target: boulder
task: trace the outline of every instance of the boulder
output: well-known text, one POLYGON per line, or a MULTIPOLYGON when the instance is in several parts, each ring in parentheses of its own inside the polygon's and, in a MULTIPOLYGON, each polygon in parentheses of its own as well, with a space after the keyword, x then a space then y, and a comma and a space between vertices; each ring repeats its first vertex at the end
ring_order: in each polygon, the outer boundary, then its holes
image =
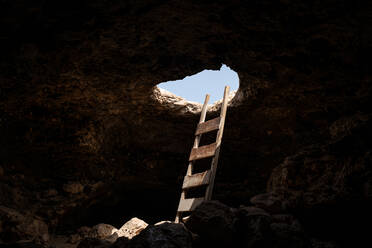
POLYGON ((217 201, 205 201, 194 210, 186 223, 186 226, 190 231, 199 235, 201 239, 206 240, 219 244, 230 244, 233 242, 235 229, 234 230, 235 220, 235 215, 233 209, 217 201))
POLYGON ((119 238, 110 248, 174 248, 192 248, 192 240, 191 235, 184 226, 183 224, 179 224, 168 222, 164 222, 156 225, 149 225, 138 235, 134 237, 130 240, 124 237, 119 238))
POLYGON ((80 227, 77 231, 77 234, 80 236, 86 238, 84 237, 89 237, 91 236, 93 231, 92 232, 92 227, 84 226, 80 227))
POLYGON ((94 245, 100 245, 99 247, 106 245, 108 241, 108 243, 113 243, 118 241, 119 247, 123 247, 127 243, 127 240, 131 239, 137 235, 149 225, 147 223, 137 218, 133 218, 125 223, 120 229, 116 229, 114 226, 107 224, 99 224, 92 227, 92 228, 84 226, 78 229, 77 233, 70 236, 69 243, 76 243, 80 241, 80 244, 85 246, 83 247, 94 247, 94 245), (105 241, 102 243, 98 242, 97 240, 105 241))
POLYGON ((95 238, 86 238, 82 240, 77 247, 78 248, 106 248, 110 247, 111 244, 112 243, 107 241, 95 238))
POLYGON ((267 211, 271 213, 282 213, 286 211, 287 209, 287 205, 285 201, 282 201, 282 198, 281 198, 275 194, 271 193, 263 193, 265 194, 260 194, 255 196, 250 199, 250 202, 254 205, 267 211))
POLYGON ((137 235, 148 226, 148 224, 142 220, 135 217, 134 217, 124 224, 117 232, 118 237, 125 237, 129 239, 131 239, 135 236, 137 235))
POLYGON ((273 222, 278 223, 282 223, 287 224, 294 227, 295 228, 299 230, 302 230, 302 226, 299 220, 294 217, 293 215, 287 214, 275 214, 277 215, 272 215, 273 221, 273 222))
POLYGON ((330 241, 325 241, 313 238, 311 240, 311 247, 314 248, 337 248, 340 246, 335 243, 336 242, 330 241))
POLYGON ((0 212, 1 228, 0 239, 6 243, 11 242, 16 242, 22 240, 28 240, 33 242, 42 244, 48 242, 49 238, 48 226, 41 218, 27 214, 23 214, 13 209, 4 206, 0 206, 0 212))
POLYGON ((272 233, 270 227, 271 222, 272 224, 272 219, 271 215, 264 210, 256 207, 249 207, 241 206, 236 212, 237 219, 236 223, 237 235, 236 241, 245 247, 272 247, 272 233))
POLYGON ((0 243, 0 247, 3 248, 45 248, 45 246, 40 244, 28 241, 22 241, 20 242, 5 244, 0 243))
POLYGON ((87 240, 86 243, 92 243, 94 239, 103 240, 111 243, 115 242, 118 237, 117 233, 118 229, 111 225, 101 223, 91 227, 84 226, 79 228, 75 234, 70 235, 68 243, 77 244, 79 241, 81 244, 82 240, 87 240))
POLYGON ((305 234, 302 229, 296 226, 283 223, 272 223, 270 226, 271 229, 273 234, 273 247, 282 248, 310 248, 311 244, 310 240, 305 234))
POLYGON ((270 214, 266 211, 264 209, 252 206, 246 206, 242 205, 236 210, 236 214, 241 218, 243 217, 254 216, 265 216, 269 218, 271 217, 271 214, 270 214))
POLYGON ((95 237, 102 240, 105 239, 109 238, 110 236, 118 231, 114 226, 107 224, 97 224, 99 225, 95 225, 92 229, 93 233, 92 233, 94 238, 95 237))

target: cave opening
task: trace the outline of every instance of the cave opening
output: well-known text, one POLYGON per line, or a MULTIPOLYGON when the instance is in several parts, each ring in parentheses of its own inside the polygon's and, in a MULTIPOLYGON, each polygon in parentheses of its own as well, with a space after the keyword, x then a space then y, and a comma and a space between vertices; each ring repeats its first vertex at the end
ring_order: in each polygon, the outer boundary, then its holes
POLYGON ((222 64, 220 70, 204 70, 196 74, 190 76, 186 76, 184 79, 178 80, 163 82, 157 85, 160 88, 181 97, 190 102, 204 103, 205 94, 210 94, 210 103, 212 104, 222 99, 223 95, 224 87, 229 84, 232 94, 235 94, 239 87, 239 78, 237 72, 236 72, 226 65, 222 64))

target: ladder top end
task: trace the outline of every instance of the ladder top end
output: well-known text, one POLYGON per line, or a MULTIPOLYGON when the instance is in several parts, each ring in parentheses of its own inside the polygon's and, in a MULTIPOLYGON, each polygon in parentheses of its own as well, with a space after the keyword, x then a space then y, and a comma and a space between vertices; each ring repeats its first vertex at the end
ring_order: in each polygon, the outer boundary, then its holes
POLYGON ((210 99, 210 95, 208 94, 206 94, 205 101, 206 104, 209 100, 210 99))

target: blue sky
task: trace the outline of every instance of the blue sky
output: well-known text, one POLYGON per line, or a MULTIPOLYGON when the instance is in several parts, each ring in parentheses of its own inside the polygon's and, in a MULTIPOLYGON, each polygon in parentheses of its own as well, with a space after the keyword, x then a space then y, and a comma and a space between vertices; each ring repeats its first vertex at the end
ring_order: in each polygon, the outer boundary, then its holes
POLYGON ((158 87, 162 88, 186 99, 189 101, 203 103, 207 93, 210 94, 210 99, 209 103, 211 104, 223 97, 223 93, 225 85, 230 85, 230 91, 237 90, 239 86, 239 79, 237 73, 225 65, 221 66, 220 70, 205 70, 194 75, 188 76, 181 80, 171 81, 165 82, 158 84, 158 87))

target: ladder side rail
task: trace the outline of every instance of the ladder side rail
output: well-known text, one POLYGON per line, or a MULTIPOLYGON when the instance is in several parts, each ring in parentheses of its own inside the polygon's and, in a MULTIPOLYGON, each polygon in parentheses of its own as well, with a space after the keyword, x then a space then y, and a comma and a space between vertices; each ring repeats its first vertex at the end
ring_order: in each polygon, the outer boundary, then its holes
POLYGON ((216 142, 217 145, 215 155, 212 160, 211 171, 210 182, 207 188, 206 193, 205 199, 207 200, 211 200, 213 188, 214 186, 214 179, 215 179, 218 162, 219 155, 221 143, 222 138, 224 129, 225 119, 227 110, 229 91, 229 86, 226 86, 224 91, 224 95, 222 104, 221 108, 220 117, 221 119, 219 129, 217 133, 216 142))
MULTIPOLYGON (((199 121, 199 124, 204 122, 206 117, 207 110, 208 104, 209 98, 210 100, 210 96, 208 93, 205 98, 205 100, 202 109, 199 121)), ((196 135, 194 141, 193 148, 198 148, 200 142, 201 134, 200 135, 196 135)), ((189 176, 193 175, 192 174, 193 168, 193 161, 190 161, 188 167, 186 175, 189 176)), ((175 219, 175 223, 179 223, 182 216, 181 217, 182 214, 181 213, 177 211, 176 217, 175 219)), ((185 199, 185 192, 182 188, 181 196, 180 199, 179 203, 180 205, 181 201, 185 199)))

